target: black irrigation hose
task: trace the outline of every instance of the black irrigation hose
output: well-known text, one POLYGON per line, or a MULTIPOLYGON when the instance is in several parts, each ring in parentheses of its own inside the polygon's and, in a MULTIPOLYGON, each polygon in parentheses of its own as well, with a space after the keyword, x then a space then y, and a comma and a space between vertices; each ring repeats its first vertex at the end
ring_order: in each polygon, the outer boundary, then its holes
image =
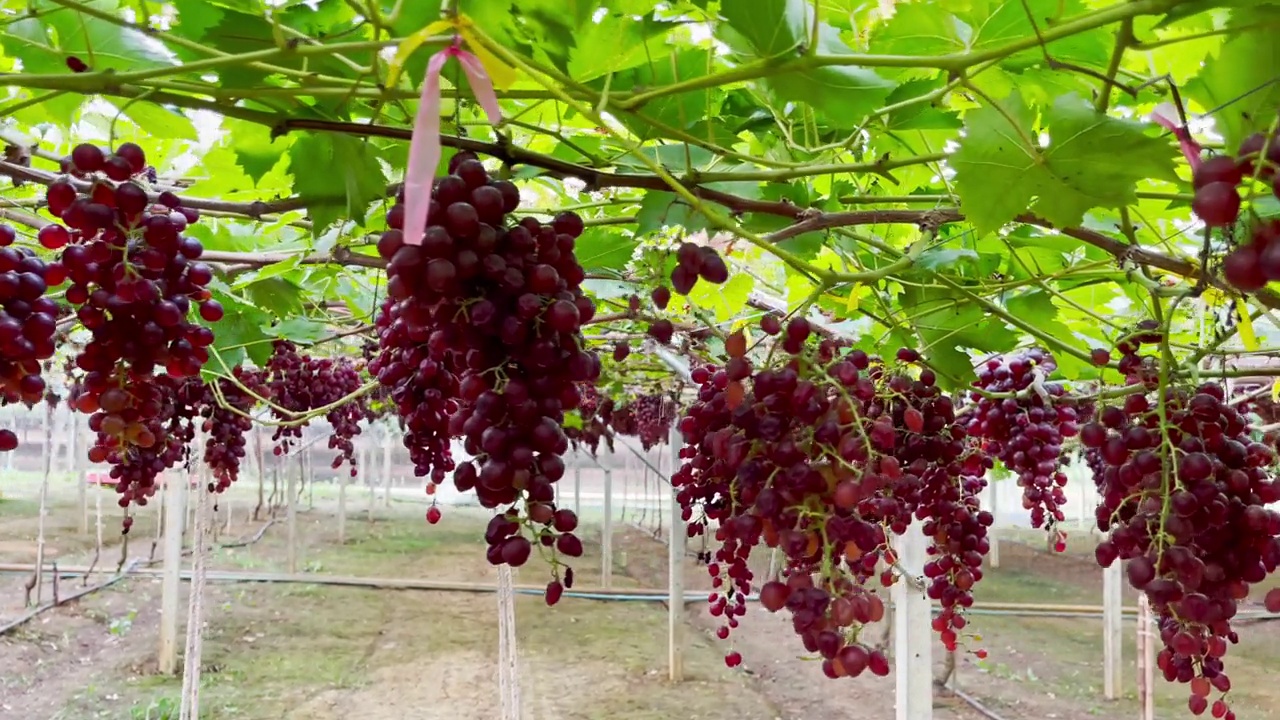
POLYGON ((139 559, 134 559, 119 573, 96 585, 81 589, 67 596, 34 608, 18 618, 0 627, 0 637, 28 622, 43 613, 47 611, 90 594, 103 590, 131 575, 135 567, 139 563, 139 559))

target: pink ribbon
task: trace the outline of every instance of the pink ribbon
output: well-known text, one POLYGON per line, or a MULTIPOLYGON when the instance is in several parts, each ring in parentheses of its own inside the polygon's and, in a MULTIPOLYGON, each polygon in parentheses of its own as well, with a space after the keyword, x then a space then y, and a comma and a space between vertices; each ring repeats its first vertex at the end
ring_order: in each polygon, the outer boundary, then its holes
POLYGON ((1198 169, 1202 161, 1201 157, 1202 147, 1192 138, 1188 128, 1179 124, 1174 118, 1176 114, 1176 108, 1166 102, 1154 108, 1150 118, 1172 132, 1179 141, 1181 149, 1191 167, 1193 173, 1198 169))
POLYGON ((412 136, 404 187, 405 206, 404 239, 406 244, 421 245, 427 224, 431 189, 441 154, 439 105, 440 99, 440 73, 449 57, 456 58, 465 72, 476 99, 485 112, 491 125, 498 125, 502 117, 491 81, 477 57, 461 48, 459 38, 451 46, 433 55, 429 62, 420 98, 420 104, 412 136))

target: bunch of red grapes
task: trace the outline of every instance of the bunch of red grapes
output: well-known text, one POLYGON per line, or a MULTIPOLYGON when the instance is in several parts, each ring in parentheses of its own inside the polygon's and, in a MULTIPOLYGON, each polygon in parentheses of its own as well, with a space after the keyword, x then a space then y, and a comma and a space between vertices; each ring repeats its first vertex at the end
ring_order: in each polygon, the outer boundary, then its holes
POLYGON ((1067 396, 1061 383, 1046 381, 1058 365, 1049 353, 1039 348, 988 360, 979 372, 974 387, 983 389, 969 393, 974 405, 962 415, 968 435, 982 440, 985 451, 998 459, 1018 477, 1018 483, 1023 489, 1023 506, 1031 512, 1031 527, 1052 526, 1064 520, 1062 508, 1066 501, 1064 490, 1067 478, 1062 471, 1062 446, 1065 440, 1077 435, 1080 416, 1089 414, 1086 407, 1082 413, 1074 400, 1067 396), (992 398, 991 393, 1005 396, 992 398))
MULTIPOLYGON (((1126 559, 1129 582, 1148 596, 1158 620, 1164 647, 1156 659, 1167 680, 1191 684, 1190 709, 1197 716, 1209 709, 1215 718, 1233 718, 1225 696, 1231 685, 1222 663, 1229 644, 1239 641, 1230 621, 1252 585, 1263 581, 1280 563, 1280 515, 1265 506, 1280 500, 1280 490, 1267 473, 1276 456, 1270 447, 1251 440, 1246 417, 1227 403, 1223 387, 1215 382, 1192 387, 1146 383, 1147 393, 1127 395, 1122 404, 1103 406, 1097 420, 1081 427, 1080 441, 1091 450, 1096 482, 1103 501, 1097 511, 1098 528, 1111 534, 1097 549, 1097 560, 1105 567, 1126 559), (1223 696, 1209 700, 1215 690, 1223 696)), ((1161 335, 1149 327, 1118 345, 1131 378, 1147 377, 1158 356, 1140 356, 1141 345, 1158 343, 1161 335)))
POLYGON ((246 433, 254 426, 250 415, 257 403, 254 395, 263 396, 267 390, 261 384, 259 374, 237 366, 232 372, 239 384, 224 378, 216 379, 217 389, 198 378, 187 378, 179 390, 180 403, 194 411, 188 417, 197 415, 203 418, 202 429, 206 434, 203 459, 213 475, 210 491, 223 493, 238 477, 241 463, 247 452, 246 433), (246 392, 245 387, 254 392, 246 392))
POLYGON ((614 433, 621 435, 637 437, 646 451, 658 445, 667 443, 672 424, 675 420, 676 411, 675 404, 669 397, 661 394, 640 395, 636 400, 613 410, 609 421, 614 433))
POLYGON ((571 533, 577 522, 570 511, 554 508, 553 483, 563 477, 568 440, 562 428, 565 413, 581 405, 580 383, 595 383, 600 373, 600 359, 586 348, 580 328, 594 316, 595 306, 580 288, 586 274, 574 255, 575 241, 585 227, 577 215, 564 211, 546 225, 529 216, 513 223, 507 217, 521 202, 517 188, 510 182, 491 179, 482 162, 466 152, 451 158, 448 174, 434 182, 425 236, 407 242, 403 235, 403 206, 393 207, 377 249, 388 262, 388 299, 377 320, 381 352, 369 369, 389 388, 410 433, 405 437, 418 473, 438 482, 453 463, 447 452, 449 437, 461 436, 472 459, 458 464, 452 475, 457 488, 464 492, 474 489, 483 507, 512 506, 490 526, 488 559, 495 564, 523 565, 536 541, 570 557, 581 555, 581 542, 571 533))
MULTIPOLYGON (((949 647, 956 647, 973 584, 982 578, 981 561, 989 548, 986 533, 993 517, 978 508, 977 496, 991 462, 967 440, 951 399, 938 389, 932 371, 916 369, 917 352, 901 349, 894 363, 886 363, 859 350, 843 351, 827 339, 814 344, 809 322, 795 317, 784 329, 775 318, 766 318, 764 331, 778 334, 787 354, 779 366, 757 369, 745 356, 745 340, 725 344, 731 357, 727 366, 696 368, 693 379, 700 384, 698 400, 680 421, 684 463, 672 478, 692 534, 703 533, 714 520, 719 547, 709 568, 715 588, 710 612, 727 620, 718 635, 726 639, 744 612, 754 577, 747 564, 751 552, 761 541, 786 555, 785 579, 766 582, 760 590, 761 603, 772 613, 786 607, 807 651, 820 653, 828 677, 888 674, 888 659, 859 638, 863 627, 884 617, 884 604, 871 582, 880 564, 896 562, 886 532, 905 533, 915 517, 931 541, 927 592, 945 608, 935 625, 949 647)), ((725 658, 729 666, 739 665, 742 657, 734 651, 725 658)), ((896 579, 891 569, 879 577, 886 586, 896 579)))
MULTIPOLYGON (((684 242, 677 248, 677 266, 673 269, 670 277, 672 289, 680 295, 688 295, 693 289, 700 278, 714 284, 722 284, 728 280, 729 272, 726 263, 714 248, 684 242)), ((662 308, 667 304, 663 301, 662 308)), ((655 303, 659 299, 655 297, 655 303)))
POLYGON ((586 448, 594 458, 597 453, 602 439, 611 453, 614 449, 613 432, 608 424, 612 413, 613 401, 600 395, 595 385, 590 383, 581 383, 579 387, 581 398, 578 410, 582 424, 580 428, 565 427, 564 431, 574 449, 586 448))
MULTIPOLYGON (((46 295, 48 288, 59 285, 66 280, 66 272, 59 262, 46 263, 28 249, 10 247, 16 239, 14 228, 0 224, 0 404, 8 404, 21 402, 30 407, 45 395, 46 385, 42 373, 41 362, 53 356, 55 349, 54 338, 61 307, 46 295)), ((11 429, 0 429, 0 452, 12 451, 18 447, 18 437, 11 429)))
POLYGON ((213 277, 210 267, 197 261, 204 250, 198 241, 181 233, 200 216, 171 193, 162 193, 155 201, 135 177, 146 169, 145 156, 139 147, 127 142, 109 156, 96 146, 85 144, 74 147, 69 161, 76 174, 90 181, 82 194, 69 178, 51 183, 46 195, 49 211, 63 222, 43 227, 36 237, 45 248, 62 250, 61 263, 71 283, 64 294, 93 338, 76 356, 76 366, 84 372, 76 408, 91 415, 90 426, 99 436, 89 455, 93 461, 111 463, 122 507, 155 493, 154 476, 173 462, 164 426, 173 407, 172 385, 161 378, 185 378, 197 375, 207 360, 214 335, 210 329, 189 320, 193 309, 207 322, 219 321, 224 312, 205 287, 213 277))
MULTIPOLYGON (((351 477, 357 476, 354 439, 361 431, 359 421, 370 418, 361 396, 341 402, 361 389, 363 383, 358 365, 348 358, 318 358, 300 353, 296 345, 288 340, 276 340, 273 345, 273 352, 267 363, 262 381, 274 405, 273 412, 280 421, 290 421, 301 415, 331 406, 324 416, 333 428, 327 446, 340 452, 330 465, 337 470, 345 460, 350 466, 351 477)), ((306 422, 287 425, 278 425, 272 437, 276 444, 272 452, 283 456, 302 435, 306 422)))

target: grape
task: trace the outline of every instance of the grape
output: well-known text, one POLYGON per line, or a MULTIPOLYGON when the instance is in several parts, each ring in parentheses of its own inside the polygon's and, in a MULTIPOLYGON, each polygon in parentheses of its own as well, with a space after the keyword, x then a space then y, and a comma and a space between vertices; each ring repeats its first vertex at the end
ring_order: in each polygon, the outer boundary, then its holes
POLYGON ((1242 199, 1236 187, 1228 182, 1212 182, 1196 190, 1192 203, 1192 212, 1210 227, 1223 227, 1233 224, 1238 217, 1242 199))
POLYGON ((1226 156, 1217 156, 1206 159, 1195 172, 1193 178, 1193 188, 1197 190, 1211 183, 1223 182, 1233 186, 1238 185, 1243 179, 1243 171, 1238 161, 1234 158, 1226 156))
MULTIPOLYGON (((1067 502, 1063 489, 1067 478, 1061 471, 1061 449, 1064 442, 1077 434, 1081 414, 1075 402, 1065 396, 1062 384, 1044 381, 1058 367, 1051 355, 1039 348, 1025 352, 987 361, 973 385, 983 390, 969 393, 974 406, 963 415, 967 433, 984 441, 984 447, 1010 470, 1018 475, 1018 483, 1023 489, 1023 506, 1031 510, 1031 527, 1052 527, 1065 518, 1061 507, 1067 502), (990 398, 988 394, 1013 395, 997 399, 990 398)), ((1109 361, 1109 352, 1094 350, 1094 360, 1109 361)))
POLYGON ((670 321, 663 319, 652 322, 647 330, 647 334, 655 339, 660 343, 666 345, 670 343, 674 335, 674 326, 670 321))
POLYGON ((658 309, 666 309, 670 300, 670 290, 664 286, 658 286, 651 293, 651 300, 658 309))
MULTIPOLYGON (((1224 693, 1231 687, 1222 662, 1229 643, 1239 642, 1231 621, 1251 585, 1260 582, 1280 564, 1280 514, 1266 507, 1280 499, 1280 488, 1268 474, 1276 455, 1270 446, 1251 439, 1247 418, 1227 402, 1224 387, 1213 382, 1189 386, 1170 384, 1162 390, 1157 381, 1160 355, 1141 356, 1141 346, 1160 343, 1163 335, 1149 322, 1119 342, 1121 369, 1130 385, 1142 385, 1149 394, 1129 395, 1122 405, 1109 406, 1081 432, 1102 502, 1097 511, 1098 527, 1109 534, 1096 553, 1101 563, 1128 560, 1128 582, 1150 598, 1164 645, 1156 661, 1167 680, 1191 684, 1191 710, 1203 713, 1211 688, 1224 693)), ((1219 707, 1224 717, 1228 712, 1225 697, 1219 707)))
MULTIPOLYGON (((418 476, 429 478, 431 489, 452 473, 454 484, 462 492, 474 490, 482 507, 507 509, 495 517, 485 535, 490 563, 520 565, 529 557, 535 541, 570 557, 581 554, 581 542, 568 531, 547 525, 543 506, 554 501, 553 483, 562 478, 569 439, 562 427, 565 413, 581 406, 583 386, 595 383, 601 370, 598 356, 586 350, 581 328, 596 312, 580 286, 586 274, 574 256, 574 241, 583 231, 583 221, 571 212, 560 213, 547 225, 527 217, 510 225, 505 214, 518 207, 519 193, 508 182, 491 180, 483 165, 469 152, 452 157, 448 175, 435 181, 429 227, 419 252, 412 251, 399 236, 403 213, 388 213, 389 231, 379 240, 379 251, 388 261, 388 297, 378 312, 379 353, 368 366, 380 384, 388 389, 407 430, 405 441, 418 476), (463 446, 474 459, 455 465, 449 450, 452 437, 463 437, 463 446)), ((558 599, 548 585, 548 603, 558 599)))
POLYGON ((89 67, 81 58, 74 56, 68 56, 65 61, 67 68, 74 73, 81 73, 89 71, 89 67))
POLYGON ((708 567, 715 591, 709 599, 712 616, 725 618, 726 636, 744 612, 754 579, 747 563, 753 548, 762 542, 783 551, 786 561, 781 580, 765 583, 760 596, 767 611, 787 610, 806 649, 820 655, 829 678, 888 673, 887 659, 856 642, 861 626, 884 618, 884 603, 871 584, 879 561, 893 562, 888 533, 904 533, 917 518, 930 541, 926 591, 944 607, 935 625, 948 648, 957 646, 973 585, 982 578, 981 559, 990 547, 985 534, 993 519, 976 502, 991 461, 966 436, 951 398, 939 391, 932 372, 911 367, 920 354, 905 349, 894 366, 828 340, 816 340, 807 321, 793 318, 777 341, 787 354, 761 369, 736 350, 730 367, 702 366, 692 372, 699 396, 678 424, 685 446, 679 451, 683 463, 672 479, 691 536, 714 531, 718 546, 708 567))
POLYGON ((1227 282, 1238 289, 1245 292, 1254 292, 1264 287, 1268 279, 1264 272, 1264 268, 1256 248, 1250 244, 1231 251, 1223 260, 1223 275, 1227 282))

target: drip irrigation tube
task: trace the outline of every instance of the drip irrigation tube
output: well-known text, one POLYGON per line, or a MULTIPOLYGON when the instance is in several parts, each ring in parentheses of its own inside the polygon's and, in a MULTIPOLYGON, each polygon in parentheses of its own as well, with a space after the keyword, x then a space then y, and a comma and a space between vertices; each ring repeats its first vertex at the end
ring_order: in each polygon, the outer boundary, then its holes
POLYGON ((0 627, 0 637, 47 611, 90 594, 104 589, 124 579, 132 573, 139 562, 138 558, 134 559, 120 572, 115 575, 96 585, 81 589, 69 595, 44 604, 34 608, 18 618, 0 627))
MULTIPOLYGON (((487 593, 496 592, 496 586, 474 583, 303 574, 265 573, 211 570, 207 572, 207 580, 213 582, 276 583, 306 584, 402 590, 487 593)), ((1089 606, 1009 604, 991 604, 966 609, 966 613, 979 616, 1070 618, 1101 618, 1101 608, 1094 609, 1089 606)), ((564 597, 601 601, 640 602, 667 602, 669 596, 665 591, 636 589, 609 590, 592 588, 565 592, 564 597)), ((1280 617, 1263 612, 1245 611, 1236 616, 1243 620, 1272 620, 1280 617)), ((545 591, 541 586, 523 585, 512 588, 517 594, 541 596, 545 591)), ((135 561, 130 575, 145 577, 159 576, 163 570, 137 567, 135 561)), ((32 565, 0 564, 0 572, 30 573, 32 565)), ((685 604, 703 602, 708 597, 705 592, 685 593, 685 604)), ((75 576, 83 573, 83 568, 59 568, 59 574, 75 576)), ((191 572, 184 569, 179 576, 185 580, 190 580, 191 572)), ((748 602, 758 602, 759 596, 754 594, 745 597, 748 602)))

